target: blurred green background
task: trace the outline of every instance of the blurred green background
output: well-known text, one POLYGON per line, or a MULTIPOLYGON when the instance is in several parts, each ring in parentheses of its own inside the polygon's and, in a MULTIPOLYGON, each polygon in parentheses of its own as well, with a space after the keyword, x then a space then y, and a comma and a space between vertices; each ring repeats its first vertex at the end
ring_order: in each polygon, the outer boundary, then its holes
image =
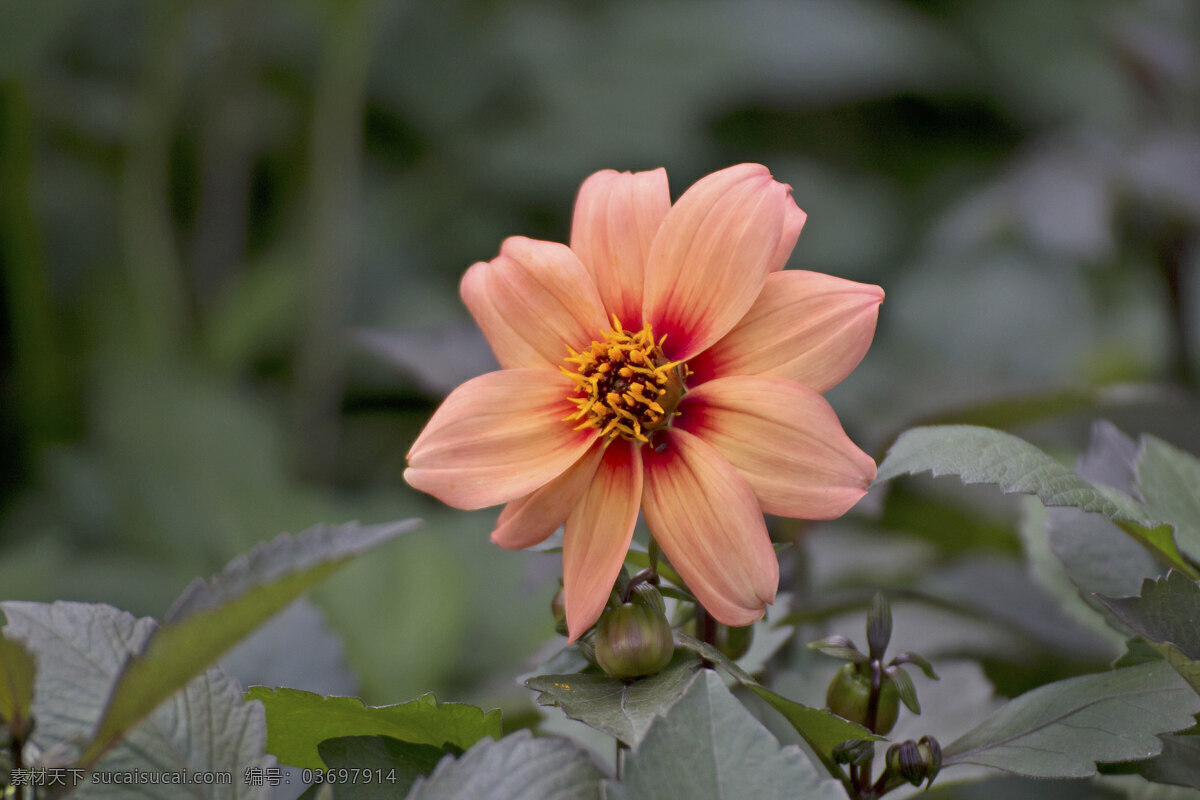
MULTIPOLYGON (((592 170, 666 167, 676 195, 704 173, 745 160, 766 163, 810 216, 790 265, 880 284, 887 292, 875 344, 858 371, 829 395, 853 438, 876 455, 896 432, 920 419, 967 419, 1010 427, 1066 454, 1082 448, 1091 417, 1107 415, 1132 434, 1151 430, 1196 453, 1200 228, 1200 6, 1187 0, 930 0, 660 1, 404 0, 0 0, 0 473, 0 597, 103 601, 158 617, 187 583, 274 534, 325 522, 423 516, 427 527, 338 574, 316 596, 368 703, 395 703, 431 689, 446 698, 516 706, 529 700, 513 679, 552 632, 547 607, 559 570, 556 556, 503 552, 485 538, 496 512, 458 513, 408 489, 401 479, 406 449, 441 397, 460 381, 490 368, 491 357, 457 296, 457 280, 472 262, 491 258, 507 234, 566 241, 575 189, 592 170), (1031 402, 972 405, 1017 394, 1031 402)), ((1022 575, 1016 506, 986 493, 914 481, 835 524, 809 527, 815 555, 792 588, 917 579, 948 565, 966 586, 973 566, 998 560, 1022 575)), ((1010 636, 998 644, 946 643, 941 651, 1020 662, 1010 636)), ((1074 639, 1057 642, 1078 660, 1107 657, 1074 639)), ((1045 636, 1017 629, 1033 652, 1056 657, 1045 636)), ((338 642, 313 634, 285 647, 335 649, 338 642)), ((998 669, 1002 692, 1038 681, 998 669)))

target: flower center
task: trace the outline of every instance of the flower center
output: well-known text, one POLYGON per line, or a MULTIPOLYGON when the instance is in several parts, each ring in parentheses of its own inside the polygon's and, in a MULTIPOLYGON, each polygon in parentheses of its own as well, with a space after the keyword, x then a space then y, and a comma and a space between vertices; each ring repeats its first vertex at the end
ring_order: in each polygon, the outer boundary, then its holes
POLYGON ((656 342, 650 324, 635 333, 625 330, 614 315, 612 329, 579 353, 568 346, 570 354, 560 369, 575 382, 575 396, 569 398, 578 409, 564 419, 580 421, 575 430, 591 427, 599 429, 602 436, 613 438, 619 435, 629 440, 648 443, 650 434, 667 426, 677 413, 675 409, 686 390, 684 380, 690 372, 685 364, 670 361, 660 349, 665 336, 656 342))

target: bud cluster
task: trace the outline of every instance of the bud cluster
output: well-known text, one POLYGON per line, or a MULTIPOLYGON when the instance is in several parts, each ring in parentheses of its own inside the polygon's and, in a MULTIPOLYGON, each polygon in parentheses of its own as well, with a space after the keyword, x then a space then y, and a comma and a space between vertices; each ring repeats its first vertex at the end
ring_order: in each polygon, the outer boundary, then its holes
MULTIPOLYGON (((892 632, 891 609, 882 594, 877 593, 867 617, 868 652, 864 654, 845 636, 830 636, 810 644, 810 648, 847 662, 837 671, 827 690, 826 705, 834 713, 865 728, 878 736, 886 735, 896 724, 901 703, 913 713, 920 714, 921 709, 911 678, 901 664, 916 664, 928 678, 937 680, 937 676, 927 659, 915 653, 904 652, 885 663, 885 656, 892 632)), ((926 736, 917 741, 906 741, 888 748, 882 773, 873 785, 870 777, 874 751, 874 742, 862 739, 850 739, 839 744, 832 752, 834 763, 848 765, 853 796, 876 798, 906 782, 916 786, 927 781, 930 785, 941 769, 942 751, 936 739, 926 736)))

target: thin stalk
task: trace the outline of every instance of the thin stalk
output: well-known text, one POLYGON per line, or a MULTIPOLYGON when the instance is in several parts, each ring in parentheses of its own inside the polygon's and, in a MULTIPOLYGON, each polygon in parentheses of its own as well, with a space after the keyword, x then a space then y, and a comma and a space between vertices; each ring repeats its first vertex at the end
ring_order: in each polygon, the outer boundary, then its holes
POLYGON ((189 313, 183 266, 176 244, 169 192, 169 171, 173 129, 183 92, 187 33, 191 2, 153 3, 148 5, 149 27, 141 87, 131 122, 126 158, 120 184, 120 225, 132 294, 136 337, 144 352, 156 354, 173 352, 181 344, 189 313))
POLYGON ((357 257, 363 114, 377 0, 349 0, 325 3, 326 35, 317 74, 312 126, 308 190, 308 316, 297 366, 294 440, 302 473, 326 481, 334 478, 340 438, 340 408, 345 380, 345 331, 357 257))
POLYGON ((12 369, 13 395, 24 445, 21 457, 29 460, 42 444, 68 435, 72 415, 67 364, 64 356, 39 224, 33 207, 34 114, 24 85, 15 77, 0 82, 0 261, 12 340, 12 369))

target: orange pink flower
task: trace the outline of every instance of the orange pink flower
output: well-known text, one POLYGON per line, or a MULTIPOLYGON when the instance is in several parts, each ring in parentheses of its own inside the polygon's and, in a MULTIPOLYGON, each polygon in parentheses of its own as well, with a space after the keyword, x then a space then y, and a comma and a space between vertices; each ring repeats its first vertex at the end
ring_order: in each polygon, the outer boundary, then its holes
POLYGON ((629 547, 639 510, 665 555, 713 618, 732 626, 756 621, 776 595, 779 568, 762 513, 809 519, 837 518, 859 500, 877 471, 874 461, 850 441, 822 393, 845 378, 864 356, 874 334, 882 288, 806 271, 782 271, 807 216, 762 165, 742 164, 701 178, 672 205, 664 169, 638 173, 597 172, 580 186, 569 246, 519 237, 506 239, 497 258, 471 266, 462 280, 461 295, 486 336, 503 369, 469 380, 449 395, 410 449, 405 479, 455 508, 474 509, 505 503, 491 538, 506 549, 534 546, 565 524, 563 558, 565 607, 571 641, 586 631, 600 616, 629 547))

